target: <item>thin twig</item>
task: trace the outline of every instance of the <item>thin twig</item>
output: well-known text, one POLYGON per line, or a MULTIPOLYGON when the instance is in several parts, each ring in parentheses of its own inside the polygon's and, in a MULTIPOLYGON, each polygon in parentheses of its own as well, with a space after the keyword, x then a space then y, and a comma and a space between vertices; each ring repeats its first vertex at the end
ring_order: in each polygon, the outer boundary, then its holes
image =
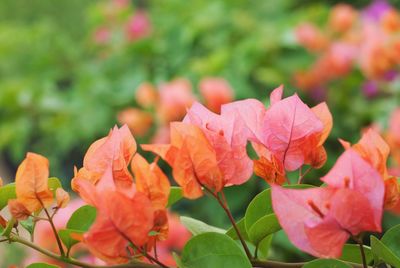
POLYGON ((304 173, 302 173, 302 169, 300 167, 300 175, 298 180, 298 184, 301 184, 303 179, 304 179, 304 178, 312 169, 311 165, 304 173))
POLYGON ((229 219, 241 243, 244 249, 247 256, 250 260, 253 258, 251 253, 237 225, 229 208, 224 194, 222 190, 221 193, 222 200, 219 195, 215 193, 206 187, 204 187, 218 202, 225 212, 229 219))
POLYGON ((32 243, 17 236, 13 235, 11 235, 9 241, 19 243, 29 247, 43 254, 56 260, 78 266, 84 268, 160 268, 160 266, 156 265, 138 262, 132 263, 128 263, 119 265, 105 266, 88 264, 88 263, 81 262, 72 258, 68 258, 61 256, 58 255, 52 252, 42 248, 32 243))

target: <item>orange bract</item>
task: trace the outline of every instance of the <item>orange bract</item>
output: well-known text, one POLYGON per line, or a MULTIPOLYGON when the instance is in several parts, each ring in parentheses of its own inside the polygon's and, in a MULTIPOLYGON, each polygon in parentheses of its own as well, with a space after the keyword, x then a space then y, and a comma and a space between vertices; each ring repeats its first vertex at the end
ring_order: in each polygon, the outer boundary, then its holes
POLYGON ((17 200, 13 199, 15 200, 9 200, 8 203, 8 207, 11 214, 15 219, 20 220, 26 220, 31 214, 31 213, 22 203, 17 200))
POLYGON ((57 188, 56 193, 56 197, 57 207, 60 208, 65 208, 68 204, 70 200, 70 196, 69 196, 68 192, 67 192, 61 188, 57 188))
POLYGON ((171 125, 171 144, 167 145, 144 145, 142 148, 160 155, 173 169, 173 175, 178 184, 182 187, 184 196, 188 198, 194 199, 203 195, 201 187, 204 186, 216 192, 220 191, 223 186, 223 180, 221 172, 218 166, 215 152, 211 145, 200 128, 194 125, 174 121, 171 125))
POLYGON ((33 212, 49 206, 53 201, 53 193, 48 189, 49 167, 49 163, 46 157, 33 153, 28 153, 26 157, 18 168, 16 175, 16 191, 17 199, 28 211, 33 212))
POLYGON ((84 158, 83 167, 79 171, 75 171, 75 175, 71 183, 73 190, 79 192, 76 182, 76 178, 84 179, 96 185, 106 173, 108 169, 111 169, 113 174, 113 179, 116 185, 129 188, 133 181, 132 177, 127 168, 128 164, 136 150, 136 143, 127 126, 125 125, 120 128, 115 127, 110 132, 108 136, 98 140, 90 146, 84 158))

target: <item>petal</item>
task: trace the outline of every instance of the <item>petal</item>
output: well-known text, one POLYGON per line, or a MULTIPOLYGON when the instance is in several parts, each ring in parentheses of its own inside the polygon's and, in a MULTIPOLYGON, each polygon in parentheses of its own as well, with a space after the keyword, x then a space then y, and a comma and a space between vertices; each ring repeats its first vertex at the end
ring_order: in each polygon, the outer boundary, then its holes
POLYGON ((281 84, 278 88, 274 89, 270 95, 270 102, 271 106, 277 103, 282 99, 284 86, 282 85, 281 84))
POLYGON ((131 165, 132 170, 134 174, 137 190, 139 192, 145 193, 152 202, 155 209, 163 209, 167 206, 170 190, 170 185, 169 181, 167 177, 157 165, 156 163, 149 164, 141 155, 137 154, 133 158, 131 165))
POLYGON ((329 109, 326 103, 324 101, 311 109, 314 114, 318 117, 323 124, 323 129, 320 135, 320 137, 318 145, 320 146, 325 142, 329 135, 332 129, 333 125, 333 119, 329 109))
POLYGON ((46 207, 50 206, 53 201, 53 193, 48 189, 49 166, 48 159, 38 154, 28 153, 26 157, 18 168, 16 175, 16 193, 18 201, 20 202, 31 212, 40 210, 43 206, 46 207))
POLYGON ((352 189, 364 195, 367 199, 372 207, 374 216, 375 225, 380 227, 382 214, 384 194, 384 184, 382 178, 376 170, 357 153, 352 149, 348 149, 340 156, 335 164, 328 174, 320 179, 331 187, 340 188, 347 188, 352 189))
POLYGON ((311 202, 317 206, 321 213, 327 213, 327 209, 325 205, 329 201, 330 197, 334 194, 335 190, 331 189, 323 188, 307 189, 303 190, 287 189, 273 185, 271 194, 272 198, 273 209, 283 229, 292 243, 298 248, 315 256, 319 255, 318 250, 310 240, 309 236, 306 232, 306 226, 315 226, 323 221, 320 216, 309 204, 311 202))
POLYGON ((286 98, 270 107, 265 116, 262 129, 262 143, 283 162, 286 169, 290 171, 295 170, 301 166, 304 162, 304 158, 301 145, 308 136, 321 132, 323 128, 323 124, 318 118, 299 98, 296 94, 287 98, 286 98))
POLYGON ((310 226, 306 225, 304 229, 307 236, 309 240, 310 245, 314 251, 309 253, 317 257, 324 258, 339 258, 342 254, 342 250, 344 245, 349 238, 349 234, 342 229, 335 219, 328 217, 318 224, 314 226, 310 226))

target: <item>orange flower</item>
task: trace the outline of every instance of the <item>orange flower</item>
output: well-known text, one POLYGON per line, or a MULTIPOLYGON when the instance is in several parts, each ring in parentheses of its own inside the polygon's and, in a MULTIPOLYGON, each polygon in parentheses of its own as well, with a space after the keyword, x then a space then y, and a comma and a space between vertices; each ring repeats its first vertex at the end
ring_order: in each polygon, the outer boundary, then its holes
MULTIPOLYGON (((400 193, 398 188, 397 179, 396 179, 389 175, 387 168, 387 160, 389 156, 390 150, 389 146, 383 139, 375 130, 369 128, 362 136, 358 143, 352 146, 352 147, 362 158, 368 162, 378 171, 382 178, 385 182, 385 203, 384 201, 385 208, 390 208, 394 206, 400 197, 400 193)), ((348 142, 342 141, 341 142, 346 149, 350 148, 351 145, 348 142)))
POLYGON ((206 107, 210 109, 212 112, 219 113, 221 109, 221 105, 231 102, 234 98, 233 95, 233 91, 229 84, 225 79, 221 78, 212 78, 211 77, 202 79, 199 86, 200 92, 204 99, 206 107))
MULTIPOLYGON (((128 247, 132 244, 136 247, 142 247, 149 241, 149 233, 153 227, 154 219, 154 213, 151 202, 143 193, 136 192, 132 189, 125 191, 120 188, 113 189, 109 187, 100 188, 99 186, 95 186, 88 181, 83 179, 77 179, 77 183, 81 191, 81 196, 85 201, 89 195, 91 203, 97 208, 97 216, 95 222, 84 236, 84 242, 92 254, 110 264, 119 263, 127 263, 130 259, 130 255, 135 253, 132 248, 128 247)), ((108 181, 112 181, 111 177, 108 181)))
POLYGON ((158 101, 158 93, 155 87, 150 83, 145 82, 140 85, 137 89, 135 95, 136 102, 141 106, 145 108, 149 108, 150 107, 155 106, 158 101))
POLYGON ((31 213, 37 211, 38 211, 51 205, 53 201, 53 194, 48 187, 49 169, 49 163, 46 157, 33 153, 28 153, 26 157, 18 168, 16 175, 16 189, 17 201, 31 213))
POLYGON ((314 52, 323 50, 328 44, 328 40, 326 36, 321 32, 319 30, 315 25, 307 23, 304 23, 300 25, 295 29, 295 34, 298 42, 309 50, 314 52))
POLYGON ((338 32, 344 32, 348 30, 352 27, 354 23, 357 18, 357 11, 349 5, 347 4, 338 4, 331 11, 329 24, 332 29, 338 32))
POLYGON ((136 143, 127 126, 125 125, 119 129, 115 126, 110 132, 108 136, 100 139, 93 143, 89 148, 84 158, 83 167, 78 172, 75 168, 75 175, 71 182, 72 190, 79 192, 79 188, 76 182, 78 178, 87 180, 93 184, 96 185, 107 172, 112 172, 112 178, 117 185, 128 187, 133 183, 133 179, 127 168, 128 164, 136 150, 136 143))
POLYGON ((68 204, 70 200, 70 196, 69 196, 68 192, 67 192, 61 188, 57 188, 56 193, 56 197, 57 207, 60 208, 65 208, 68 204))
POLYGON ((118 121, 122 124, 126 124, 129 128, 133 134, 140 137, 145 135, 149 130, 151 127, 153 122, 153 118, 151 114, 136 108, 128 108, 118 113, 118 121))
POLYGON ((176 120, 180 120, 184 117, 186 113, 186 109, 190 107, 195 99, 194 94, 193 96, 191 85, 189 81, 183 78, 179 78, 164 84, 160 85, 159 90, 160 97, 159 104, 157 112, 159 117, 161 121, 166 123, 171 122, 176 120))
POLYGON ((215 151, 200 128, 194 125, 174 121, 171 125, 171 144, 164 144, 142 145, 143 150, 151 151, 162 157, 173 169, 173 176, 177 183, 182 187, 184 196, 191 199, 197 198, 203 195, 202 186, 206 187, 213 191, 218 192, 223 188, 223 178, 217 162, 215 151))
POLYGON ((145 194, 151 202, 154 210, 154 225, 152 231, 159 233, 153 238, 159 240, 165 240, 168 234, 168 221, 166 209, 165 209, 167 205, 170 191, 170 184, 167 177, 157 165, 156 163, 149 164, 140 154, 136 154, 131 162, 131 166, 135 179, 137 191, 145 194))

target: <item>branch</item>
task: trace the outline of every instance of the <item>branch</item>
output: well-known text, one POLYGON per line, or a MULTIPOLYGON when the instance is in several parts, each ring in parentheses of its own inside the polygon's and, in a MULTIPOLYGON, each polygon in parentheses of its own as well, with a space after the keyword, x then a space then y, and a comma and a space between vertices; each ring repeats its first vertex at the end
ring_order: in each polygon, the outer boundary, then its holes
POLYGON ((19 243, 31 248, 47 256, 56 260, 78 266, 84 268, 160 268, 160 266, 156 265, 138 262, 122 264, 119 265, 105 266, 94 265, 78 261, 78 260, 70 258, 63 257, 56 254, 52 252, 42 248, 30 242, 19 237, 14 235, 10 235, 9 241, 19 243))

